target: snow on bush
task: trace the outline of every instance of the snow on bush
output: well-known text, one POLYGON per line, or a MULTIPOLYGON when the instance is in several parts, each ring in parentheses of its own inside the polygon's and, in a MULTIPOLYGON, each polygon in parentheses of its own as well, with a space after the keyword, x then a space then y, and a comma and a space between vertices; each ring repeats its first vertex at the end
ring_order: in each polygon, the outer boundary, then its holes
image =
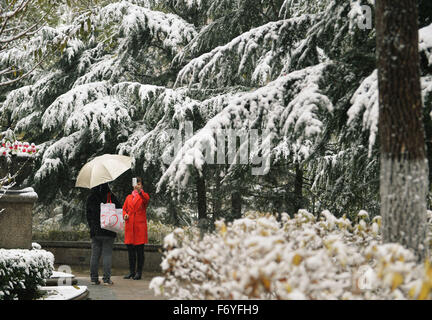
POLYGON ((292 218, 284 213, 280 222, 273 216, 253 213, 226 225, 223 220, 216 222, 216 231, 201 238, 198 232, 186 236, 182 229, 177 229, 165 238, 164 245, 166 250, 161 266, 165 276, 153 278, 149 286, 157 294, 162 294, 173 299, 388 299, 431 299, 432 269, 427 261, 425 265, 416 263, 413 253, 398 244, 382 244, 380 240, 381 217, 376 217, 370 220, 367 212, 361 210, 355 223, 345 217, 337 218, 328 211, 323 211, 319 219, 305 210, 301 210, 292 218))
POLYGON ((32 250, 16 249, 0 249, 0 300, 11 300, 32 299, 37 298, 39 294, 38 287, 45 284, 45 280, 50 277, 54 268, 54 255, 48 251, 36 249, 39 247, 35 242, 32 250))

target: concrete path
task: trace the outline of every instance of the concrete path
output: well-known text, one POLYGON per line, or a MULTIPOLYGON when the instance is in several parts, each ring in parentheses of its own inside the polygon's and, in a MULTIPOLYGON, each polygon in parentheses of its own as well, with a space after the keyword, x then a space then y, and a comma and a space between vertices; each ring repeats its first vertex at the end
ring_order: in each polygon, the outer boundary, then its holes
POLYGON ((89 291, 89 299, 94 300, 163 300, 167 298, 160 296, 155 296, 152 290, 149 289, 149 284, 152 278, 156 276, 160 276, 160 274, 152 272, 144 272, 141 280, 123 279, 123 276, 128 273, 126 270, 113 270, 111 279, 114 284, 109 286, 103 285, 101 277, 102 274, 100 269, 100 277, 101 285, 91 285, 89 273, 84 270, 73 270, 73 273, 78 282, 77 286, 82 285, 87 286, 89 291))

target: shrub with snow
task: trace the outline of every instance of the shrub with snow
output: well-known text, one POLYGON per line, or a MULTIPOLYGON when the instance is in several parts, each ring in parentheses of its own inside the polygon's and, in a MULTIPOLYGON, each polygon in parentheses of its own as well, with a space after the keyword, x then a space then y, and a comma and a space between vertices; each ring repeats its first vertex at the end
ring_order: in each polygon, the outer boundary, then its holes
POLYGON ((280 222, 274 216, 252 213, 227 225, 223 220, 216 222, 216 231, 201 238, 198 232, 188 235, 181 229, 177 229, 165 238, 164 245, 166 251, 161 265, 164 273, 164 277, 154 277, 149 286, 157 293, 175 299, 390 299, 431 299, 432 277, 432 269, 428 261, 423 265, 416 262, 413 253, 396 243, 382 244, 380 238, 381 217, 370 219, 366 211, 361 211, 354 223, 345 217, 337 218, 328 211, 324 211, 318 219, 306 210, 300 210, 292 219, 284 213, 280 222))
POLYGON ((37 245, 33 244, 34 249, 30 250, 18 249, 0 249, 0 300, 28 300, 37 298, 40 295, 38 287, 45 284, 45 280, 51 276, 54 268, 54 258, 53 254, 47 251, 37 249, 37 245))

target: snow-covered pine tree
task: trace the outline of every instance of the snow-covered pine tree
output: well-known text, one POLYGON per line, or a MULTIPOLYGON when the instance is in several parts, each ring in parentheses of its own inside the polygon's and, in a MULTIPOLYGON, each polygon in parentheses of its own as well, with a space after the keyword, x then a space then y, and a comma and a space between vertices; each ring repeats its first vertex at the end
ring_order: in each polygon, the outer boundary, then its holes
MULTIPOLYGON (((315 2, 313 6, 309 6, 310 12, 305 7, 302 14, 290 19, 282 19, 251 30, 234 39, 229 43, 191 60, 180 72, 176 82, 176 86, 187 85, 191 88, 197 87, 202 93, 222 87, 235 88, 237 84, 250 89, 262 86, 272 80, 292 71, 316 64, 330 61, 324 50, 316 45, 316 40, 324 34, 339 34, 333 29, 339 24, 342 29, 341 34, 337 40, 333 40, 329 43, 323 43, 323 47, 333 48, 335 44, 359 41, 349 19, 345 19, 350 13, 354 19, 358 17, 355 13, 351 13, 359 3, 352 5, 344 3, 330 3, 326 6, 322 6, 322 2, 315 2), (321 23, 324 17, 329 21, 325 24, 321 23), (277 30, 275 35, 273 30, 277 30)), ((307 89, 303 92, 299 90, 286 98, 286 105, 296 106, 285 111, 285 119, 300 119, 299 124, 288 128, 282 134, 281 123, 276 126, 280 131, 275 134, 276 139, 283 140, 288 149, 297 149, 293 152, 285 152, 283 161, 288 161, 287 156, 299 158, 297 153, 313 153, 317 157, 316 147, 322 145, 331 138, 330 129, 322 131, 327 133, 326 138, 322 137, 322 141, 314 143, 306 139, 296 144, 298 138, 302 139, 315 128, 319 127, 315 133, 321 132, 322 126, 314 126, 314 120, 320 123, 319 118, 323 119, 323 112, 315 119, 307 114, 313 115, 321 106, 330 105, 330 100, 323 95, 320 99, 320 89, 318 85, 322 85, 320 77, 312 78, 316 81, 315 86, 306 85, 307 89), (310 87, 316 90, 318 101, 311 95, 311 101, 307 101, 310 87), (309 113, 309 108, 314 111, 309 113)), ((161 181, 170 180, 173 187, 188 177, 189 170, 181 169, 188 160, 188 166, 200 169, 194 162, 201 163, 204 156, 202 150, 206 147, 202 147, 198 153, 200 159, 187 157, 179 158, 165 174, 161 181)), ((196 140, 190 148, 189 153, 197 155, 195 144, 199 148, 204 145, 203 141, 209 141, 214 140, 215 131, 201 141, 196 140)), ((348 52, 349 46, 345 45, 348 49, 330 51, 338 60, 347 59, 342 53, 348 52)), ((279 153, 282 148, 279 142, 275 141, 275 152, 279 153)), ((238 128, 248 130, 246 118, 238 128)), ((255 121, 257 128, 264 129, 265 125, 255 121)), ((246 178, 244 174, 236 177, 241 181, 246 178)), ((328 117, 325 126, 331 123, 332 117, 328 117)), ((270 113, 277 116, 273 108, 270 113)), ((285 14, 292 16, 287 11, 285 6, 285 14)), ((301 161, 307 159, 309 155, 307 154, 301 161)), ((343 113, 338 109, 338 116, 343 113)), ((350 81, 358 79, 354 76, 350 81)), ((347 111, 347 103, 343 106, 347 111)), ((331 88, 331 83, 326 85, 331 88)))
MULTIPOLYGON (((81 201, 84 194, 73 188, 74 180, 81 166, 93 156, 103 153, 115 153, 118 145, 145 130, 146 123, 152 128, 163 114, 163 105, 171 105, 167 93, 164 98, 158 99, 161 94, 165 94, 165 87, 144 84, 168 79, 167 70, 173 55, 195 35, 194 27, 175 15, 152 11, 145 7, 122 1, 87 10, 65 21, 70 23, 43 27, 32 39, 26 52, 31 61, 31 47, 38 45, 43 47, 45 39, 63 38, 67 31, 68 41, 64 43, 61 56, 51 64, 47 70, 38 69, 29 84, 9 92, 1 107, 2 119, 19 134, 29 137, 41 145, 41 155, 34 178, 36 190, 45 190, 40 197, 44 203, 60 203, 63 198, 78 197, 81 201)), ((77 205, 71 212, 81 212, 81 207, 77 205)))
MULTIPOLYGON (((175 221, 186 220, 178 206, 185 205, 206 216, 233 218, 249 207, 268 211, 293 213, 303 205, 317 214, 327 208, 337 215, 354 213, 359 209, 368 209, 372 215, 378 213, 378 169, 374 109, 376 96, 375 61, 375 29, 363 29, 359 27, 366 17, 361 5, 373 6, 373 1, 312 0, 302 1, 253 1, 253 8, 244 0, 100 1, 92 8, 84 1, 74 1, 74 10, 63 6, 58 21, 42 29, 30 39, 28 47, 44 49, 48 40, 62 39, 60 53, 40 68, 22 86, 8 90, 0 107, 3 124, 42 146, 34 182, 37 190, 48 190, 41 195, 42 205, 61 203, 72 216, 81 211, 84 194, 73 188, 78 169, 92 157, 107 152, 134 155, 136 173, 146 177, 145 188, 155 195, 154 202, 168 203, 175 221), (258 148, 250 152, 247 163, 231 165, 226 157, 224 164, 212 163, 206 160, 214 157, 218 131, 230 129, 245 133, 255 130, 268 139, 270 150, 258 148), (170 130, 179 130, 184 140, 182 144, 172 136, 170 130), (266 174, 259 176, 252 173, 261 163, 266 174), (264 159, 268 155, 271 162, 252 163, 254 157, 264 159), (61 182, 61 189, 52 189, 61 182)), ((430 106, 431 43, 426 36, 421 37, 423 92, 430 106)), ((126 175, 118 190, 126 194, 129 183, 126 175)), ((237 157, 247 146, 240 139, 237 144, 237 157)), ((29 62, 33 59, 31 49, 22 51, 29 62)), ((428 26, 425 17, 422 26, 428 26)))
POLYGON ((23 55, 19 47, 25 45, 26 41, 34 35, 55 16, 55 9, 58 4, 56 0, 41 1, 31 0, 22 0, 18 1, 0 1, 0 52, 2 53, 0 61, 0 87, 10 86, 26 78, 39 66, 48 58, 40 49, 31 51, 37 58, 29 60, 23 65, 23 55))

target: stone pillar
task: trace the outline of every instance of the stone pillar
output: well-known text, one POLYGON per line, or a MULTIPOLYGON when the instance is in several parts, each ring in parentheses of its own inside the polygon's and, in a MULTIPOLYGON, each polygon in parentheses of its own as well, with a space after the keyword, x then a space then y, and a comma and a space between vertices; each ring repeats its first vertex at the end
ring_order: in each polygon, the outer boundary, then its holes
POLYGON ((32 209, 34 204, 39 197, 32 187, 20 190, 10 190, 6 191, 0 188, 0 248, 11 249, 31 249, 32 237, 32 209))

